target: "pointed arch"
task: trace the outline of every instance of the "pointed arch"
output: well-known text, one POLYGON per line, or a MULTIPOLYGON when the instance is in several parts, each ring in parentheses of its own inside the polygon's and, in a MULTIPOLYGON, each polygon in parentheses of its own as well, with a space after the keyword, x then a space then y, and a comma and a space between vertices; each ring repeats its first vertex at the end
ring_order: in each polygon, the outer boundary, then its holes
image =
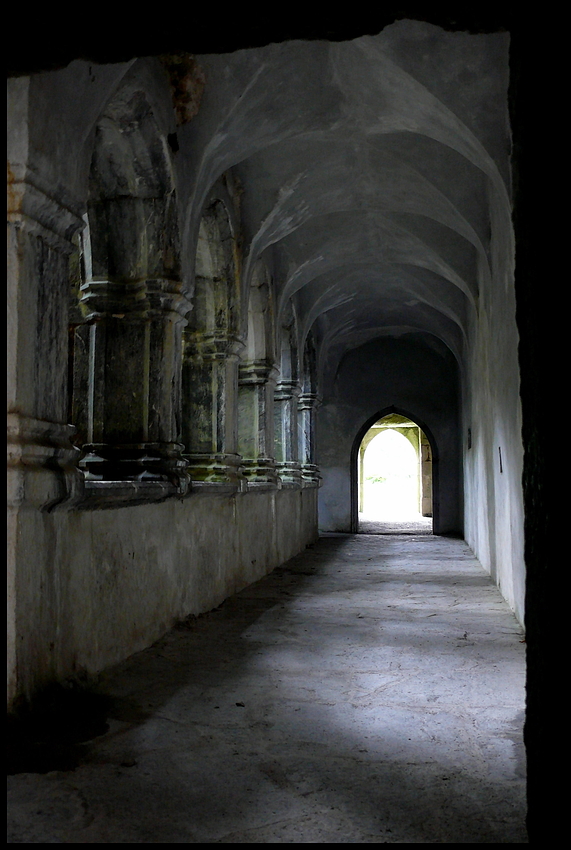
POLYGON ((299 459, 301 464, 303 486, 319 486, 321 479, 318 468, 315 462, 316 457, 315 436, 315 422, 317 409, 320 401, 317 390, 317 355, 313 332, 310 330, 305 339, 301 367, 300 388, 301 392, 298 401, 298 418, 299 459))
POLYGON ((432 499, 433 533, 438 534, 440 527, 440 484, 438 447, 432 431, 428 425, 417 416, 409 411, 402 408, 391 405, 382 409, 373 416, 369 417, 359 430, 354 438, 351 450, 351 533, 358 533, 358 527, 359 499, 358 470, 359 452, 361 444, 365 435, 376 422, 391 414, 396 414, 405 417, 415 423, 425 434, 429 442, 432 454, 432 499))
POLYGON ((250 280, 247 321, 248 331, 242 360, 239 367, 238 448, 249 487, 272 489, 278 486, 274 454, 274 421, 273 412, 276 369, 275 362, 274 321, 274 310, 270 275, 265 265, 260 260, 255 267, 250 280))
POLYGON ((181 339, 184 317, 190 305, 182 293, 177 202, 169 150, 145 92, 131 81, 120 88, 106 105, 95 125, 88 185, 86 224, 78 247, 82 279, 77 293, 72 280, 72 328, 70 332, 70 385, 73 396, 71 414, 79 416, 78 431, 84 445, 81 466, 88 481, 134 481, 159 487, 159 495, 164 495, 162 484, 172 484, 180 494, 186 491, 188 479, 181 454, 180 425, 181 339))
POLYGON ((198 232, 193 306, 184 335, 183 376, 183 440, 192 478, 198 482, 242 488, 244 482, 238 450, 238 359, 242 348, 240 306, 240 282, 237 239, 227 204, 222 196, 221 185, 214 188, 203 210, 198 232))
POLYGON ((299 459, 298 430, 298 400, 300 393, 299 373, 298 331, 297 318, 293 304, 290 300, 283 309, 279 330, 279 374, 276 387, 274 408, 275 418, 275 449, 276 463, 282 486, 293 488, 300 488, 302 480, 301 465, 299 459))

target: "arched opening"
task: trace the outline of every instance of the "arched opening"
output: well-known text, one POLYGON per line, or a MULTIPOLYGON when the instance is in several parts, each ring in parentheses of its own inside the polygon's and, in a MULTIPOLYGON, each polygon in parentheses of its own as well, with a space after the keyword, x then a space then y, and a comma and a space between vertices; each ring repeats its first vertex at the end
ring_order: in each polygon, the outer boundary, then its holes
POLYGON ((224 193, 220 183, 212 189, 210 198, 203 211, 198 234, 193 305, 183 337, 184 347, 182 378, 182 407, 183 411, 182 438, 192 479, 202 485, 224 485, 240 489, 245 484, 238 452, 237 396, 238 392, 238 362, 243 343, 240 333, 240 286, 237 242, 228 206, 218 195, 224 193))
POLYGON ((275 377, 276 373, 273 331, 273 305, 270 276, 265 266, 260 261, 254 269, 249 289, 246 344, 239 368, 238 411, 238 451, 241 457, 242 468, 250 489, 277 489, 277 476, 274 457, 274 421, 273 414, 275 377))
POLYGON ((392 411, 366 424, 355 441, 353 471, 353 531, 364 533, 433 533, 433 451, 430 439, 419 424, 404 414, 392 411))
POLYGON ((278 342, 279 372, 274 399, 274 449, 277 469, 282 488, 296 489, 300 487, 302 482, 302 472, 298 452, 298 407, 301 390, 300 385, 300 376, 297 319, 292 302, 288 301, 280 325, 278 342))
POLYGON ((135 483, 127 491, 160 498, 173 492, 186 493, 188 478, 180 440, 180 388, 182 328, 190 305, 182 293, 177 208, 172 164, 165 139, 145 93, 127 83, 105 107, 94 127, 84 231, 76 238, 70 266, 70 308, 68 374, 70 418, 77 430, 76 442, 83 452, 79 465, 89 486, 118 481, 135 483))

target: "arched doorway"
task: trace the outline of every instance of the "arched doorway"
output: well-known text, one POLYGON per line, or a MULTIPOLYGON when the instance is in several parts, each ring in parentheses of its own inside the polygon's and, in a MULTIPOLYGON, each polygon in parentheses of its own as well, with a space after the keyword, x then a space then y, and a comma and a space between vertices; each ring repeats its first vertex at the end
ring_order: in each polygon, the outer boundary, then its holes
POLYGON ((354 531, 369 533, 432 533, 433 495, 433 454, 430 441, 420 425, 405 415, 392 411, 374 421, 361 433, 356 452, 354 498, 354 531))

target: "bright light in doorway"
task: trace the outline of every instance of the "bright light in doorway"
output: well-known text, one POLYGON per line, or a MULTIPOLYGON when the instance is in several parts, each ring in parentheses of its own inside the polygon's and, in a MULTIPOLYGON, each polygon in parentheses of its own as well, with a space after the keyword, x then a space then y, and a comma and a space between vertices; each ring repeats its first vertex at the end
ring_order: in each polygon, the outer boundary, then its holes
POLYGON ((395 430, 387 429, 376 435, 365 450, 363 472, 363 518, 378 520, 407 520, 419 518, 419 467, 417 453, 408 439, 395 430))

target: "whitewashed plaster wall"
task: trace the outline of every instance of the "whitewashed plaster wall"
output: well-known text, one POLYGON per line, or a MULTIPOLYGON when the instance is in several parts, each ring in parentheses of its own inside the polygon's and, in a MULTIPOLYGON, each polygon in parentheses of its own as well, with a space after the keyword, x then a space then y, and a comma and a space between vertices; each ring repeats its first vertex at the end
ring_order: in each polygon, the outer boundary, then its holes
POLYGON ((43 512, 29 507, 20 509, 13 517, 13 532, 16 544, 8 605, 12 621, 8 677, 9 697, 32 695, 45 682, 85 673, 92 675, 151 644, 182 618, 214 609, 228 597, 272 570, 316 540, 316 488, 223 495, 194 494, 182 500, 112 509, 43 512))
POLYGON ((485 568, 489 571, 521 622, 524 618, 525 585, 523 492, 522 488, 523 456, 519 368, 517 351, 519 338, 515 320, 514 254, 511 218, 504 199, 490 186, 492 219, 491 224, 490 279, 481 281, 477 320, 472 323, 464 386, 463 447, 465 495, 465 537, 485 568))

